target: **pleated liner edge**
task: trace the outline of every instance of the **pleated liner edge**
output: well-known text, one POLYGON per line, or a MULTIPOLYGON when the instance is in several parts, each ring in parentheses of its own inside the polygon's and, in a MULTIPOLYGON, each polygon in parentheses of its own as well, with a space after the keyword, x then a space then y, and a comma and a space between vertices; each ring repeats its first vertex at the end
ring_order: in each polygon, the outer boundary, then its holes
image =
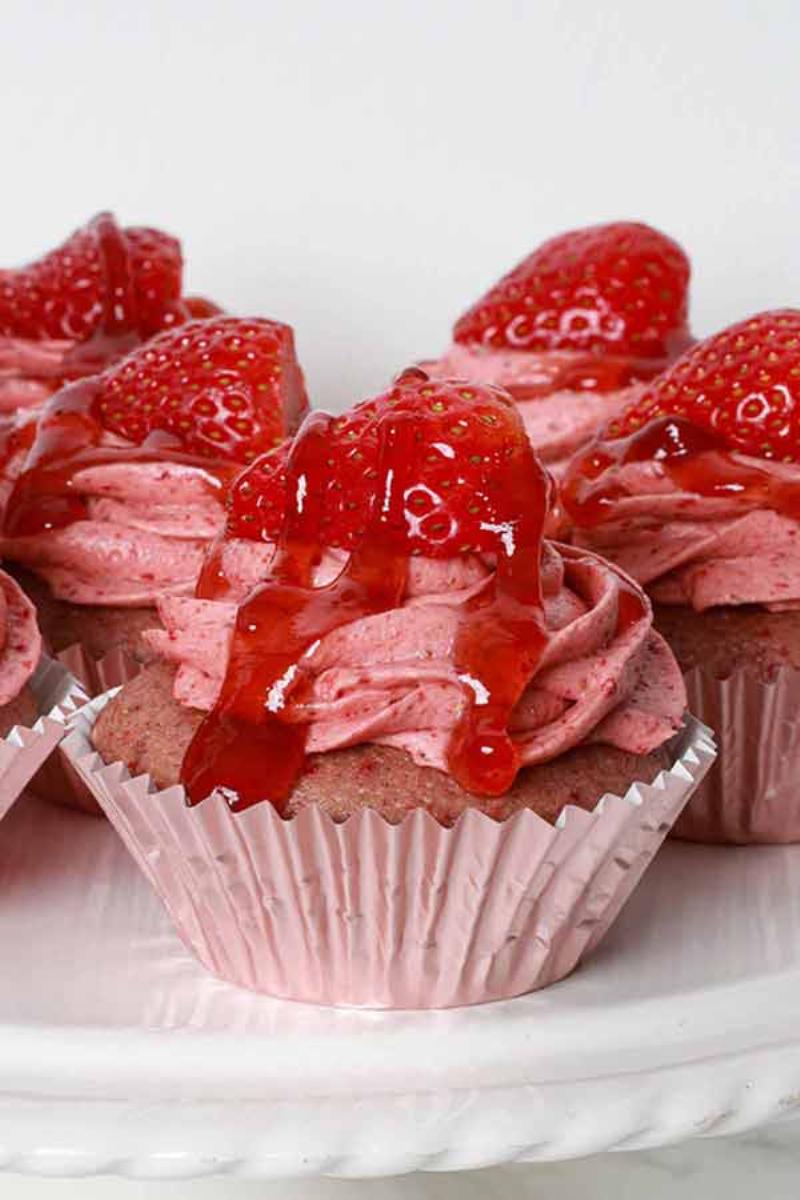
POLYGON ((744 668, 721 680, 699 666, 685 673, 689 709, 715 730, 720 755, 717 762, 704 779, 676 824, 673 834, 686 840, 732 843, 783 843, 800 841, 800 670, 789 666, 778 669, 775 679, 765 684, 744 668))
POLYGON ((40 716, 32 727, 17 725, 0 741, 0 818, 6 814, 23 790, 28 786, 50 757, 66 733, 66 722, 87 700, 85 693, 73 676, 63 665, 43 656, 29 683, 37 702, 40 716))
POLYGON ((184 943, 212 973, 238 985, 280 997, 326 1004, 383 1008, 440 1008, 512 997, 562 979, 598 943, 624 904, 715 754, 712 733, 691 716, 674 741, 674 762, 651 784, 634 783, 624 797, 605 795, 591 813, 568 806, 554 827, 527 809, 500 824, 471 809, 449 829, 419 810, 394 827, 369 809, 338 825, 314 807, 285 822, 267 802, 235 815, 217 794, 191 809, 180 786, 156 792, 148 776, 131 777, 123 763, 106 765, 90 744, 91 727, 113 692, 89 702, 73 719, 63 752, 107 814, 166 907, 184 943))

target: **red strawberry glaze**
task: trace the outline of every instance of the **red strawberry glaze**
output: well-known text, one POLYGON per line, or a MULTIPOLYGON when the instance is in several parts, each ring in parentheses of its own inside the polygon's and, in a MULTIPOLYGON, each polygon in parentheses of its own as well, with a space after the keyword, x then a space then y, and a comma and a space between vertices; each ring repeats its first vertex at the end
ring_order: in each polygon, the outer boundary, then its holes
MULTIPOLYGON (((307 409, 307 399, 289 328, 278 323, 222 317, 195 321, 163 334, 99 375, 70 384, 50 399, 37 424, 35 440, 7 505, 4 531, 7 537, 24 537, 64 527, 87 516, 86 500, 75 490, 74 477, 86 467, 112 463, 166 462, 204 467, 210 489, 218 494, 245 462, 290 432, 307 409)), ((0 449, 0 476, 7 461, 18 452, 20 435, 13 434, 0 449)), ((31 438, 32 425, 21 436, 31 438)))
POLYGON ((636 463, 657 462, 677 488, 701 496, 739 501, 770 508, 794 517, 800 517, 800 492, 795 483, 788 483, 771 471, 767 459, 762 467, 735 454, 720 436, 693 424, 684 417, 654 419, 638 433, 600 443, 575 462, 566 481, 562 484, 561 499, 575 523, 586 528, 600 524, 612 513, 616 501, 626 495, 626 490, 613 479, 612 469, 636 463))
MULTIPOLYGON (((105 430, 92 414, 100 389, 99 380, 95 377, 69 385, 54 397, 39 425, 24 471, 17 481, 6 508, 4 530, 6 537, 24 537, 62 528, 88 516, 86 501, 74 489, 74 476, 86 467, 121 462, 169 462, 197 466, 197 456, 183 452, 179 439, 162 432, 152 433, 142 445, 103 445, 105 430)), ((219 493, 238 471, 238 464, 209 461, 202 464, 207 473, 209 488, 219 493)), ((4 447, 6 454, 14 454, 19 438, 12 436, 4 447)), ((28 441, 35 426, 27 425, 21 436, 28 441)))
MULTIPOLYGON (((281 812, 304 765, 307 726, 293 719, 305 687, 302 657, 331 629, 397 606, 405 590, 416 518, 408 502, 424 478, 429 439, 423 434, 427 400, 425 381, 411 377, 421 402, 415 414, 410 403, 380 413, 377 423, 378 444, 371 514, 340 575, 326 587, 312 588, 312 571, 320 556, 334 419, 317 413, 309 417, 293 444, 286 469, 286 502, 270 578, 239 608, 226 677, 217 705, 201 725, 183 763, 183 778, 190 801, 197 803, 218 787, 236 810, 268 798, 281 812)), ((496 420, 514 431, 514 451, 502 466, 503 507, 484 515, 484 529, 493 528, 497 568, 487 585, 464 606, 452 652, 466 703, 448 749, 448 769, 464 788, 478 794, 501 795, 511 786, 521 763, 508 731, 509 716, 531 678, 547 643, 542 608, 540 561, 550 482, 523 434, 513 407, 496 392, 496 420)))
POLYGON ((545 398, 555 392, 566 391, 616 392, 633 384, 654 378, 667 364, 668 358, 649 359, 632 356, 601 355, 588 353, 557 354, 547 355, 553 362, 543 363, 543 378, 539 381, 532 380, 504 385, 516 401, 545 398))
POLYGON ((587 528, 598 525, 613 516, 615 503, 627 493, 617 478, 618 469, 635 463, 656 462, 678 490, 696 495, 770 509, 800 519, 800 487, 775 464, 800 462, 800 429, 795 412, 800 393, 800 310, 779 310, 758 315, 721 332, 692 348, 650 386, 640 399, 607 428, 596 443, 574 461, 562 486, 562 501, 576 524, 587 528))
POLYGON ((579 351, 554 351, 532 352, 510 348, 498 349, 456 343, 441 359, 420 362, 420 367, 435 378, 460 377, 477 382, 489 382, 506 390, 517 403, 544 399, 561 392, 604 394, 615 393, 652 379, 670 363, 666 356, 650 358, 619 354, 579 351))

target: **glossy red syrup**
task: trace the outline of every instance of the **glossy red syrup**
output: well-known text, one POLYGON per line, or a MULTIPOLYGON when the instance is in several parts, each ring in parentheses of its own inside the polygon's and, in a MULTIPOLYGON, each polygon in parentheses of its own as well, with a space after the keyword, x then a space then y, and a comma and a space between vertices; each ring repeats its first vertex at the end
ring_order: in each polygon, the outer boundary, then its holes
MULTIPOLYGON (((647 359, 608 355, 571 353, 560 356, 556 351, 551 357, 542 355, 542 373, 540 379, 517 383, 513 381, 501 384, 517 402, 545 398, 559 391, 584 391, 598 393, 611 393, 653 378, 668 365, 668 359, 647 359)), ((508 351, 509 358, 514 351, 508 351)))
MULTIPOLYGON (((94 414, 94 403, 103 385, 96 377, 66 386, 51 402, 40 419, 25 470, 16 483, 5 512, 3 533, 8 537, 28 536, 65 527, 88 516, 86 504, 74 487, 75 475, 88 467, 120 462, 171 462, 204 468, 210 490, 218 493, 240 468, 237 464, 212 460, 198 461, 196 456, 183 451, 178 440, 163 432, 155 431, 139 446, 126 443, 119 446, 101 444, 107 433, 94 414)), ((17 448, 17 439, 11 437, 0 444, 0 476, 17 448)), ((33 439, 34 424, 26 427, 23 436, 33 439)))
POLYGON ((548 505, 548 482, 530 450, 514 456, 503 479, 508 511, 518 515, 498 553, 496 570, 484 589, 463 608, 454 647, 454 665, 468 701, 452 737, 447 760, 449 772, 466 791, 493 796, 503 795, 512 785, 520 766, 519 751, 508 732, 510 716, 537 668, 547 642, 542 603, 540 565, 543 534, 548 505))
POLYGON ((620 580, 619 584, 617 617, 615 631, 616 637, 621 637, 642 620, 648 614, 648 605, 642 594, 631 584, 620 580))
POLYGON ((612 515, 615 501, 628 494, 608 473, 615 468, 633 463, 655 461, 660 463, 675 486, 688 493, 714 498, 739 500, 766 507, 800 519, 800 489, 797 484, 784 479, 769 460, 764 459, 762 467, 751 461, 745 462, 724 438, 681 417, 664 417, 651 422, 630 436, 600 443, 589 450, 561 490, 565 506, 576 523, 585 527, 597 526, 612 515))
POLYGON ((195 592, 196 598, 211 600, 223 600, 228 598, 230 584, 223 567, 225 538, 223 532, 211 543, 205 555, 203 566, 197 581, 195 592))
POLYGON ((328 446, 333 417, 316 412, 307 419, 296 440, 287 466, 287 514, 269 577, 238 609, 227 673, 217 705, 199 727, 184 759, 182 775, 191 802, 201 801, 217 786, 230 798, 233 808, 243 808, 268 797, 280 811, 304 765, 307 724, 291 722, 306 690, 302 659, 320 638, 341 625, 399 606, 406 588, 408 556, 405 552, 404 467, 412 460, 413 426, 406 418, 385 424, 375 512, 364 538, 338 577, 325 587, 313 588, 313 570, 320 560, 319 533, 324 492, 319 483, 327 473, 328 446))
MULTIPOLYGON (((267 799, 282 813, 305 764, 307 729, 302 710, 310 682, 303 663, 320 639, 337 627, 401 605, 406 593, 409 553, 404 493, 419 479, 414 418, 399 413, 383 419, 373 515, 363 538, 336 579, 324 587, 313 587, 313 571, 321 556, 320 533, 332 418, 317 412, 308 418, 295 441, 288 465, 286 517, 268 578, 238 610, 226 677, 218 703, 199 728, 184 759, 182 776, 190 803, 197 803, 219 788, 235 812, 267 799)), ((540 559, 549 488, 547 477, 524 438, 504 473, 505 522, 498 520, 497 570, 480 593, 464 606, 454 645, 454 664, 465 693, 464 713, 451 739, 448 768, 464 788, 478 794, 501 795, 512 785, 519 766, 519 754, 507 731, 510 715, 535 671, 547 641, 542 607, 540 559)), ((219 580, 219 550, 212 557, 207 586, 213 591, 219 580)))

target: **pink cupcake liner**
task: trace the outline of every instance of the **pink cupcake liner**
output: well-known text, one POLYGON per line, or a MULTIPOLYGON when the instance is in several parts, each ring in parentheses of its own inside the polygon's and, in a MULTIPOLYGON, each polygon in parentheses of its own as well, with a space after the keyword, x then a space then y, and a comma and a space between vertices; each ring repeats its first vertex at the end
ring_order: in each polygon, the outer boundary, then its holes
POLYGON ((87 701, 87 697, 75 679, 62 665, 43 657, 29 683, 37 702, 40 716, 32 727, 16 726, 0 741, 0 819, 4 816, 21 793, 33 781, 67 732, 66 721, 87 701))
MULTIPOLYGON (((87 698, 94 697, 124 684, 139 674, 145 665, 121 647, 115 647, 101 657, 95 657, 82 643, 75 643, 52 656, 67 669, 85 691, 87 698)), ((62 755, 58 753, 47 765, 45 786, 37 789, 61 806, 72 808, 97 817, 103 817, 104 813, 90 791, 62 755)))
POLYGON ((498 824, 474 809, 445 829, 420 809, 393 827, 373 810, 363 810, 339 825, 313 806, 285 822, 267 802, 235 815, 218 794, 190 809, 180 785, 157 792, 148 776, 131 777, 123 763, 105 764, 90 743, 92 725, 111 695, 91 701, 71 721, 63 752, 105 811, 167 909, 184 943, 212 973, 240 986, 276 996, 324 1004, 386 1008, 441 1008, 509 997, 542 987, 567 975, 608 929, 715 755, 712 733, 691 716, 673 744, 674 763, 651 784, 635 783, 623 797, 605 794, 591 813, 569 805, 554 826, 527 809, 498 824))
POLYGON ((79 682, 89 697, 94 697, 122 685, 140 673, 145 664, 120 647, 115 647, 99 658, 94 656, 82 643, 75 643, 51 656, 62 664, 79 682))
POLYGON ((698 666, 685 674, 689 707, 714 729, 719 749, 719 760, 700 785, 675 826, 673 835, 687 840, 722 843, 784 843, 800 841, 800 670, 789 667, 779 669, 774 680, 765 684, 744 669, 722 680, 698 666))

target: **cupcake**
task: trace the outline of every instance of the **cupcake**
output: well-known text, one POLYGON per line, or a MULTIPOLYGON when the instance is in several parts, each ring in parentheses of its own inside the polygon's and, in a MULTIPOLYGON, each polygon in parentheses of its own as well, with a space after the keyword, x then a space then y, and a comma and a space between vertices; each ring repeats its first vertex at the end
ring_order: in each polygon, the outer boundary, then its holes
POLYGON ((155 601, 164 594, 192 594, 207 545, 223 527, 222 486, 241 466, 280 441, 298 425, 308 405, 291 329, 278 322, 222 316, 193 321, 161 334, 97 376, 70 384, 50 399, 35 420, 24 419, 7 442, 5 473, 7 498, 2 549, 37 605, 46 642, 94 693, 118 681, 148 657, 141 631, 157 624, 155 601))
POLYGON ((43 765, 63 736, 65 717, 86 698, 63 667, 42 659, 42 644, 33 604, 10 576, 0 570, 0 817, 2 817, 43 765))
POLYGON ((679 244, 645 224, 621 222, 570 231, 547 241, 495 285, 454 324, 454 343, 442 358, 420 364, 431 376, 460 378, 501 386, 514 397, 533 446, 557 478, 573 453, 586 444, 609 418, 620 411, 642 391, 642 381, 652 378, 691 342, 687 323, 690 264, 679 244))
POLYGON ((400 1007, 439 1007, 514 995, 560 979, 598 941, 631 891, 713 755, 706 732, 685 715, 685 693, 678 665, 653 626, 647 596, 616 568, 590 553, 544 540, 550 486, 509 397, 495 388, 425 380, 412 370, 381 396, 335 418, 314 412, 293 441, 254 462, 231 487, 225 537, 210 554, 195 597, 166 596, 158 603, 164 630, 146 635, 159 659, 119 691, 98 698, 77 717, 64 750, 160 894, 185 942, 213 972, 247 988, 318 1002, 400 1007))
POLYGON ((66 382, 95 373, 156 333, 194 317, 208 316, 220 311, 207 300, 182 296, 182 259, 179 241, 159 230, 139 227, 121 229, 110 213, 101 213, 54 251, 24 267, 0 271, 0 415, 39 406, 66 382))
POLYGON ((655 620, 684 668, 692 710, 719 733, 720 759, 676 826, 679 835, 697 840, 741 843, 800 841, 800 753, 796 717, 800 694, 800 424, 795 410, 800 398, 800 310, 780 310, 754 316, 698 344, 648 387, 637 403, 610 425, 593 446, 573 462, 564 485, 563 498, 576 527, 575 540, 609 557, 646 587, 655 605, 655 620))

